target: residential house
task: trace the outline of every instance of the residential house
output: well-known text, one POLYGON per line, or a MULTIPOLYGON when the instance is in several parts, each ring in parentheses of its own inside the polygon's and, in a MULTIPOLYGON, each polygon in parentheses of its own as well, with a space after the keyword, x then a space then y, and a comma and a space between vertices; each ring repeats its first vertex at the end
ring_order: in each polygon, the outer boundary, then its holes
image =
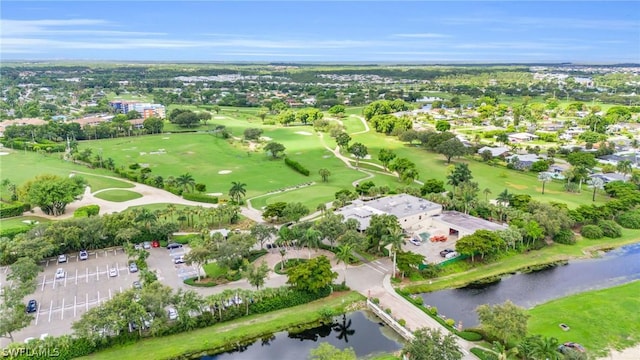
POLYGON ((528 141, 532 141, 539 138, 538 137, 538 136, 533 134, 527 133, 514 133, 508 135, 508 138, 510 142, 517 143, 528 141))
POLYGON ((622 181, 627 182, 625 181, 629 178, 623 174, 617 173, 599 173, 595 174, 589 175, 590 178, 599 178, 604 182, 602 183, 606 184, 613 181, 622 181))
POLYGON ((540 160, 544 160, 544 158, 540 156, 533 154, 517 154, 509 156, 505 158, 509 164, 513 164, 514 169, 523 170, 528 169, 536 162, 540 160))
POLYGON ((480 154, 485 153, 483 152, 487 151, 491 152, 492 157, 502 157, 506 156, 509 152, 509 148, 505 147, 490 147, 486 146, 481 148, 480 148, 477 153, 480 154))

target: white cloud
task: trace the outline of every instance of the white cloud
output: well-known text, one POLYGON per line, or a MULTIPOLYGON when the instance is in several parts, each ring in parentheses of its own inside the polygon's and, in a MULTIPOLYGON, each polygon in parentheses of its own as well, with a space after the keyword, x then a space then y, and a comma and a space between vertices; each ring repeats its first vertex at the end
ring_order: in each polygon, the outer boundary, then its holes
POLYGON ((500 16, 492 15, 487 16, 461 17, 451 17, 442 19, 441 22, 450 25, 471 25, 486 24, 509 25, 518 28, 563 28, 609 30, 638 30, 638 21, 632 21, 613 19, 591 19, 569 18, 537 17, 500 16))

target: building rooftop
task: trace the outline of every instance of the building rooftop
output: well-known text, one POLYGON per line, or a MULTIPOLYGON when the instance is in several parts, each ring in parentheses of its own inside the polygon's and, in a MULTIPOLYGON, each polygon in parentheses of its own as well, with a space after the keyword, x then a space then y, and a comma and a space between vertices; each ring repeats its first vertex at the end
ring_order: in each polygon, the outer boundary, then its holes
POLYGON ((445 211, 440 214, 433 217, 441 222, 449 224, 454 228, 459 230, 462 229, 470 233, 472 233, 478 230, 490 230, 488 231, 504 230, 506 226, 488 221, 483 219, 455 211, 445 211))

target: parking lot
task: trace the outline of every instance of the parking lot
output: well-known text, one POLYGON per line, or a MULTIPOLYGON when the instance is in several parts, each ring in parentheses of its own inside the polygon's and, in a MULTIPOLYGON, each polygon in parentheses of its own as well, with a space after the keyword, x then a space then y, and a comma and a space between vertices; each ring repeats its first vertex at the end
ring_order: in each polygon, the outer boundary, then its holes
MULTIPOLYGON (((138 273, 129 273, 127 257, 121 248, 114 249, 90 251, 88 260, 79 260, 78 254, 69 254, 65 263, 58 263, 56 257, 43 261, 44 271, 40 273, 36 281, 36 291, 25 299, 25 305, 28 300, 33 299, 37 300, 37 310, 31 325, 13 336, 18 342, 30 337, 38 338, 45 334, 56 336, 70 332, 72 322, 77 321, 84 312, 93 307, 112 298, 114 295, 131 287, 134 280, 139 280, 138 273), (65 273, 56 279, 56 269, 61 269, 65 273), (111 268, 116 268, 115 276, 108 276, 111 268)), ((7 266, 0 269, 2 286, 11 286, 11 282, 6 283, 6 275, 9 270, 7 266)), ((6 346, 9 342, 2 338, 1 346, 6 346)))
POLYGON ((430 264, 439 263, 448 260, 440 255, 440 251, 447 249, 451 249, 455 250, 455 247, 458 237, 454 235, 449 235, 446 241, 442 242, 432 242, 428 240, 422 241, 420 245, 415 245, 408 241, 402 247, 403 251, 410 251, 425 256, 425 262, 432 263, 430 264))
MULTIPOLYGON (((197 277, 197 271, 195 266, 189 266, 183 263, 181 264, 175 264, 173 260, 177 257, 183 256, 190 251, 190 249, 187 244, 182 247, 176 249, 168 250, 165 248, 156 248, 150 249, 150 256, 146 259, 149 268, 156 271, 159 281, 175 289, 184 287, 183 281, 188 278, 197 277)), ((205 275, 203 271, 201 275, 205 275)))

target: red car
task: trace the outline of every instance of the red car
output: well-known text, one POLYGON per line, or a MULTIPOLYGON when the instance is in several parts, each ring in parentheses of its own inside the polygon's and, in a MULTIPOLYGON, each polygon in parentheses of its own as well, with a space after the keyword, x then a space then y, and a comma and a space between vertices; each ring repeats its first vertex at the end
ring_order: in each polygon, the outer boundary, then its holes
POLYGON ((153 248, 157 248, 160 247, 160 244, 158 240, 153 240, 151 244, 153 248))

